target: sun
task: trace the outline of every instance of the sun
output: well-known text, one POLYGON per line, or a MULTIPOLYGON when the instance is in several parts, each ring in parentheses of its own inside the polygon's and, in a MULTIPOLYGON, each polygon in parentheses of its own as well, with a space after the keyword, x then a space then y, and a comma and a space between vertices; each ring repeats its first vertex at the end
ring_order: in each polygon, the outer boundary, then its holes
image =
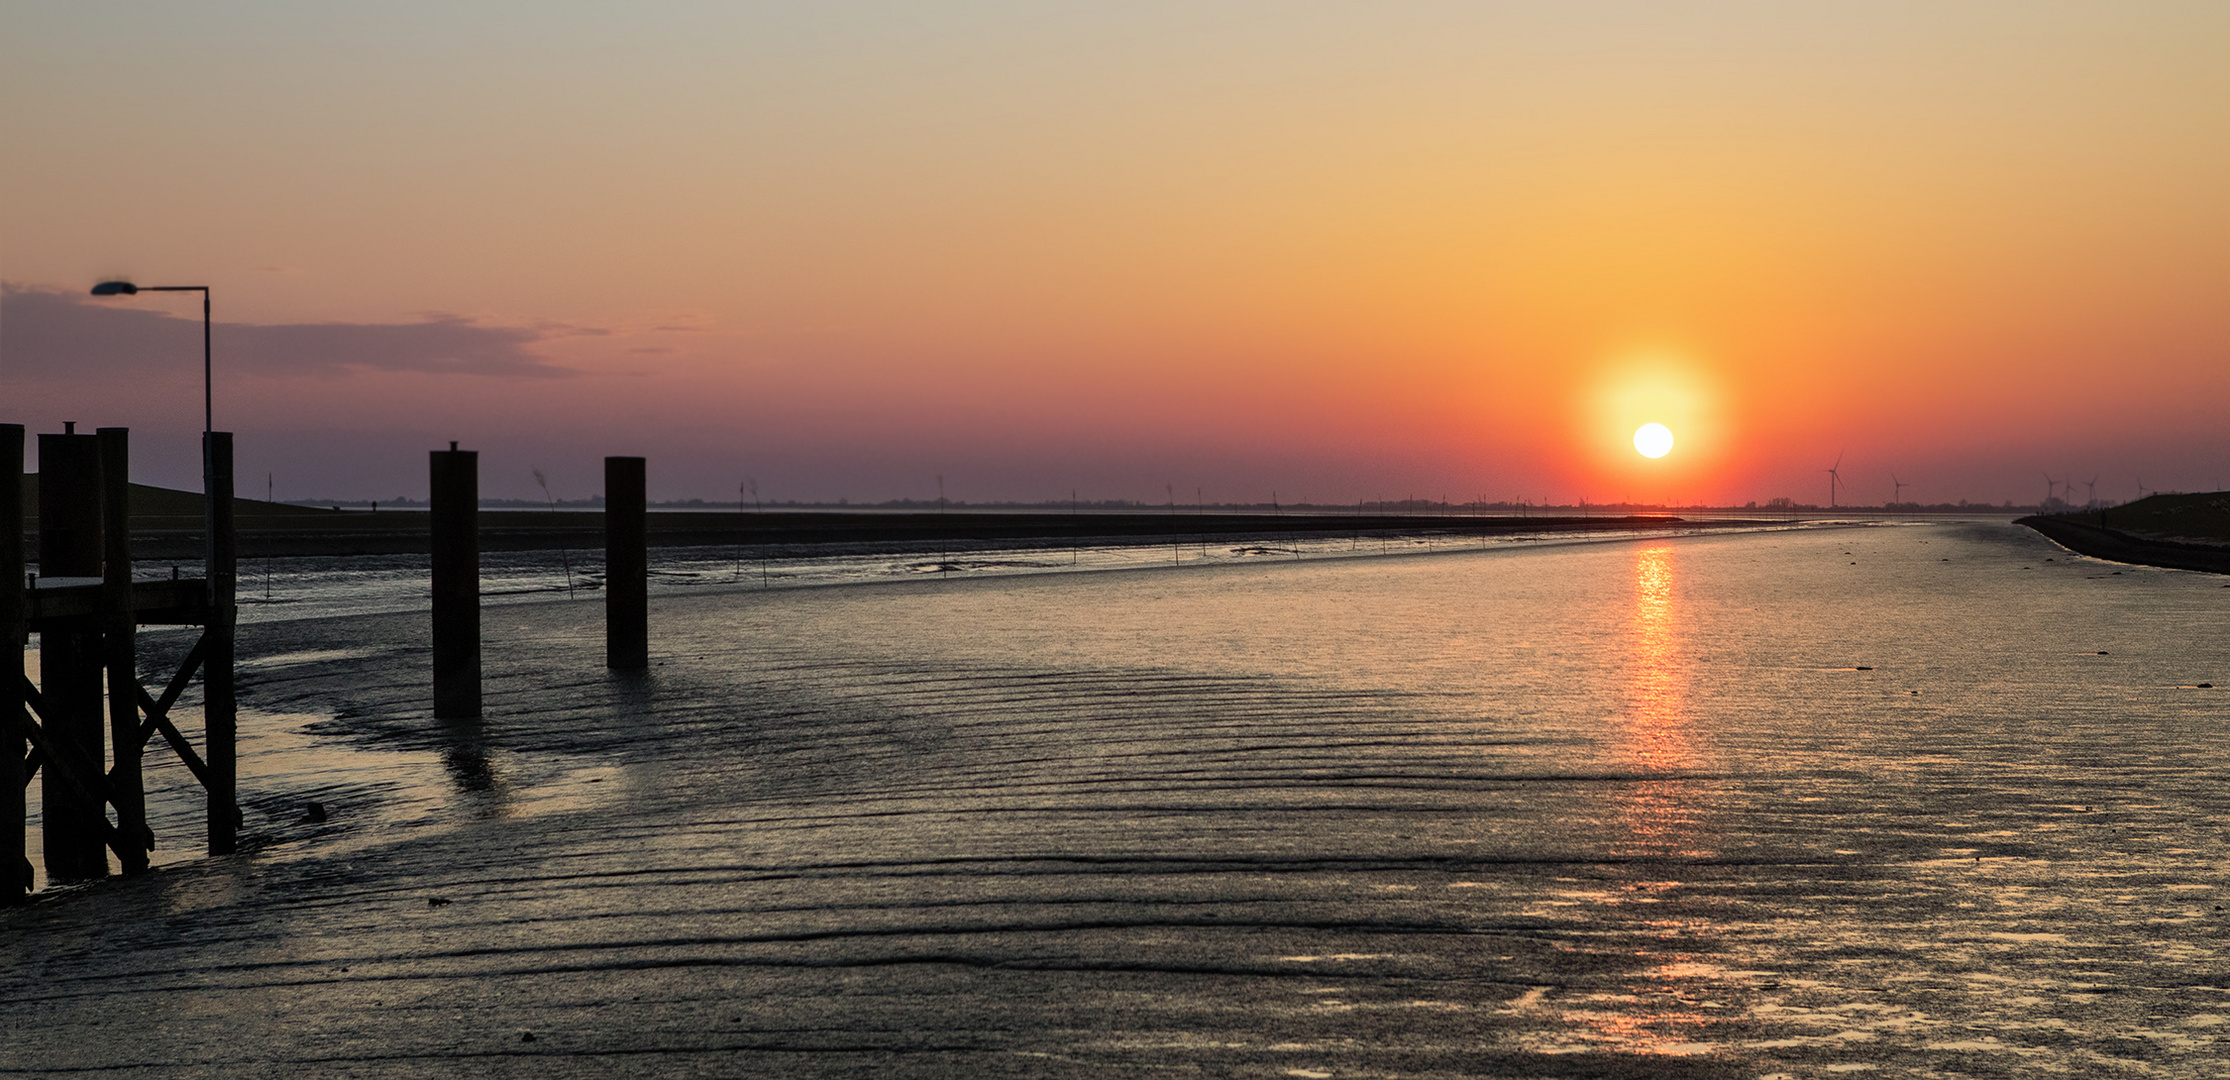
POLYGON ((1670 452, 1674 444, 1674 436, 1670 429, 1660 423, 1651 422, 1638 428, 1633 435, 1633 443, 1637 452, 1646 457, 1654 459, 1663 457, 1670 452))

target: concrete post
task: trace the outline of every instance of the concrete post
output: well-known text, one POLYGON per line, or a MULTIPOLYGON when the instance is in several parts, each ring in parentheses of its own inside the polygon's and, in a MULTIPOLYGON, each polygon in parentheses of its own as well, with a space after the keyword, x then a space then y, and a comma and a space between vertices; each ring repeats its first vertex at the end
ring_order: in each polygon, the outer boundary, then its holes
POLYGON ((477 510, 477 451, 459 451, 453 441, 449 450, 430 453, 432 553, 432 637, 434 676, 434 713, 437 718, 473 718, 482 715, 477 510))
POLYGON ((649 666, 647 636, 647 496, 645 459, 640 457, 606 457, 605 462, 605 517, 607 544, 605 589, 608 668, 639 671, 649 666))

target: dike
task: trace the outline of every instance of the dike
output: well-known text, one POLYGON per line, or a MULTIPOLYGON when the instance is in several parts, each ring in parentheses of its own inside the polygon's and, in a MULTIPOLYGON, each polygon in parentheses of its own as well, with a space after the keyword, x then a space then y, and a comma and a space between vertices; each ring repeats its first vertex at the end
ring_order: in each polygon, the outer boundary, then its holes
POLYGON ((2118 562, 2220 574, 2230 574, 2230 549, 2194 544, 2140 538, 2109 528, 2080 522, 2057 516, 2030 516, 2017 519, 2015 523, 2030 528, 2063 547, 2082 555, 2118 562))

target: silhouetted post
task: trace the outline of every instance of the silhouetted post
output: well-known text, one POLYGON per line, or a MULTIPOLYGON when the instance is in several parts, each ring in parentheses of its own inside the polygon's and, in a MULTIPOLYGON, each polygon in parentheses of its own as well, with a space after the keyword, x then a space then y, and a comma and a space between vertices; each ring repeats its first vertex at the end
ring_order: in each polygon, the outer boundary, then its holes
POLYGON ((17 720, 24 708, 22 689, 22 659, 26 638, 26 555, 23 530, 24 520, 23 478, 25 431, 22 425, 0 424, 0 653, 12 657, 0 666, 0 905, 23 903, 33 883, 25 849, 26 809, 24 763, 27 742, 17 720))
MULTIPOLYGON (((103 774, 102 663, 98 626, 42 629, 42 691, 47 707, 45 739, 52 761, 41 768, 44 852, 49 880, 68 881, 105 877, 109 873, 103 801, 97 791, 86 787, 103 774)), ((68 578, 99 579, 102 571, 102 469, 100 440, 96 436, 75 434, 71 423, 63 434, 40 434, 40 570, 42 579, 68 578)))
POLYGON ((638 670, 648 668, 647 621, 647 489, 644 457, 606 457, 605 462, 605 512, 607 539, 606 586, 607 660, 611 669, 638 670))
POLYGON ((235 680, 237 552, 234 497, 233 433, 209 431, 204 434, 205 538, 205 579, 208 610, 204 641, 205 738, 208 772, 208 841, 210 855, 234 854, 241 817, 237 802, 237 704, 235 680))
POLYGON ((437 718, 473 718, 481 715, 481 681, 478 538, 477 533, 477 451, 460 451, 452 441, 449 450, 430 453, 432 556, 432 638, 434 674, 434 713, 437 718))
POLYGON ((142 784, 136 670, 136 626, 133 608, 128 469, 129 439, 128 428, 106 427, 96 430, 102 466, 103 568, 100 613, 104 663, 107 677, 111 768, 108 775, 116 817, 118 858, 127 876, 148 871, 147 849, 151 846, 142 784))

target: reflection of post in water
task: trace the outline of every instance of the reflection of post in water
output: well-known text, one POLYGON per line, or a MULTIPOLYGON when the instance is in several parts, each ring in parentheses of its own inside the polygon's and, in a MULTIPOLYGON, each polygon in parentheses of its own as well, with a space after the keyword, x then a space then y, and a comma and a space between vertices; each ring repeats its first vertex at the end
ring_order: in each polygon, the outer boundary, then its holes
POLYGON ((1692 769, 1698 762, 1686 705, 1688 671, 1680 651, 1679 614, 1674 548, 1657 544, 1637 550, 1634 574, 1634 600, 1628 627, 1628 711, 1620 727, 1617 751, 1624 768, 1638 775, 1638 784, 1619 798, 1620 818, 1636 849, 1633 853, 1697 855, 1693 811, 1683 797, 1685 784, 1675 777, 1653 778, 1649 775, 1692 769))
POLYGON ((511 785, 503 767, 476 735, 463 729, 464 725, 453 725, 449 733, 453 740, 440 752, 443 766, 470 812, 477 817, 501 816, 507 809, 511 795, 511 785))
POLYGON ((455 744, 442 751, 443 763, 461 792, 483 793, 495 791, 498 785, 496 774, 490 764, 485 749, 476 744, 455 744))

